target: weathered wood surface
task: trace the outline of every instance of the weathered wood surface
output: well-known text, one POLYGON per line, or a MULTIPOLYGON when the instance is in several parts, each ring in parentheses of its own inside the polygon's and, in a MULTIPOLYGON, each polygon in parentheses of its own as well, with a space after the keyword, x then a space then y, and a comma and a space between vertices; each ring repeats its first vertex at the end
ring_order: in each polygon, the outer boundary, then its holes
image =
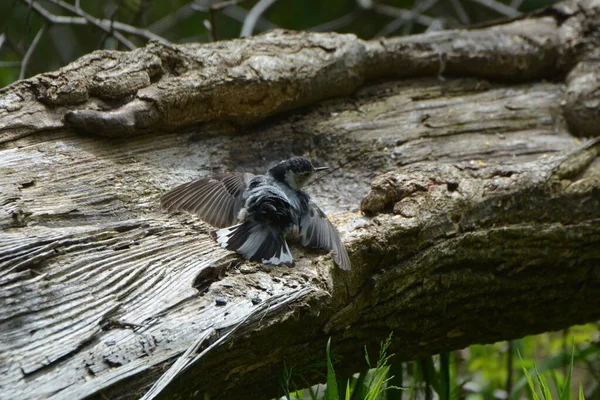
POLYGON ((600 318, 600 167, 599 144, 574 137, 598 134, 598 69, 594 67, 600 21, 599 2, 563 3, 543 13, 506 24, 474 30, 363 42, 347 35, 274 33, 241 41, 167 48, 156 43, 130 53, 96 52, 59 71, 24 80, 0 92, 0 398, 134 398, 142 396, 187 349, 194 348, 179 364, 194 361, 165 391, 170 394, 208 393, 220 398, 266 398, 281 389, 284 366, 298 373, 282 384, 291 388, 297 376, 318 380, 310 365, 323 360, 324 341, 332 335, 334 352, 345 360, 341 369, 349 372, 363 368, 362 344, 375 345, 394 330, 394 350, 403 359, 560 328, 600 318), (211 228, 189 215, 167 216, 158 207, 158 196, 176 185, 216 170, 262 172, 274 161, 299 154, 335 167, 357 156, 361 156, 309 189, 341 231, 354 265, 350 274, 337 270, 329 256, 294 248, 296 267, 286 268, 247 263, 219 248, 209 236, 211 228), (308 106, 264 120, 268 115, 308 106))

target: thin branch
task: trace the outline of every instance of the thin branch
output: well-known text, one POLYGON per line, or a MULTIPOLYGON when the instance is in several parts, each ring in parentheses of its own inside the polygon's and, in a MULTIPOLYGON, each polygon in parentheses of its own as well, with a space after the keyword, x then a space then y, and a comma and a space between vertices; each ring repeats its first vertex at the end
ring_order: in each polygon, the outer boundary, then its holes
POLYGON ((204 12, 219 11, 228 7, 235 6, 243 3, 249 0, 230 0, 228 1, 224 1, 208 5, 209 6, 204 6, 197 4, 192 4, 191 6, 195 11, 200 12, 204 12))
POLYGON ((10 49, 22 58, 23 57, 24 57, 25 52, 21 47, 16 45, 7 34, 5 34, 4 41, 4 45, 10 49))
MULTIPOLYGON (((39 15, 50 23, 60 25, 93 25, 106 32, 110 32, 111 20, 99 19, 90 16, 93 22, 81 16, 76 17, 66 16, 59 16, 52 14, 33 0, 21 0, 30 6, 39 15)), ((145 29, 135 27, 116 21, 112 25, 114 30, 130 34, 150 40, 155 40, 164 43, 169 44, 169 41, 145 29)), ((71 8, 73 13, 77 13, 75 7, 62 2, 71 8)), ((57 0, 48 0, 57 4, 57 0)))
POLYGON ((509 17, 517 17, 521 13, 512 8, 494 0, 470 0, 473 2, 479 4, 496 12, 499 14, 509 17))
MULTIPOLYGON (((196 0, 186 4, 172 13, 165 16, 148 27, 148 30, 157 33, 161 33, 166 31, 176 25, 181 21, 186 19, 198 12, 203 12, 207 13, 211 11, 224 11, 223 14, 228 16, 231 18, 238 20, 238 19, 230 16, 225 10, 235 7, 240 4, 249 0, 231 0, 229 1, 225 1, 208 5, 198 4, 196 0)), ((245 14, 239 21, 243 21, 245 14)))
POLYGON ((241 30, 240 37, 247 37, 252 36, 257 21, 262 14, 278 0, 260 0, 249 12, 245 19, 241 30))
MULTIPOLYGON (((396 19, 385 26, 374 37, 382 37, 387 36, 398 29, 402 26, 408 23, 411 25, 408 29, 408 34, 412 29, 412 23, 414 19, 412 17, 408 19, 402 17, 396 19)), ((428 0, 418 4, 409 11, 414 15, 420 15, 438 3, 439 0, 428 0)))
POLYGON ((0 50, 1 50, 6 40, 6 34, 4 33, 0 35, 0 50))
POLYGON ((32 55, 36 48, 38 44, 48 25, 44 24, 40 29, 33 40, 26 53, 21 63, 21 67, 19 75, 19 79, 24 79, 27 68, 32 55))
POLYGON ((453 7, 456 14, 460 21, 463 25, 469 25, 470 23, 470 19, 464 8, 461 3, 460 0, 450 0, 450 2, 453 7))
POLYGON ((52 24, 61 25, 88 25, 88 22, 83 18, 78 17, 74 17, 58 16, 53 14, 48 11, 42 6, 37 3, 33 0, 21 0, 24 2, 39 15, 48 22, 52 24))
MULTIPOLYGON (((113 26, 115 30, 131 34, 136 36, 145 38, 148 40, 154 40, 166 44, 170 44, 171 42, 164 38, 151 32, 148 30, 135 27, 118 21, 114 21, 113 26)), ((104 25, 110 25, 111 21, 104 19, 101 20, 97 19, 98 22, 104 25)))
POLYGON ((118 8, 119 7, 115 8, 111 14, 110 19, 111 23, 110 27, 109 32, 106 32, 101 39, 100 44, 98 47, 102 48, 106 48, 106 42, 111 36, 116 37, 117 32, 114 31, 114 18, 117 12, 118 12, 118 8))
POLYGON ((387 5, 383 4, 375 4, 373 8, 374 11, 380 14, 385 15, 404 20, 409 21, 413 21, 425 26, 430 26, 436 19, 417 13, 410 10, 402 9, 387 5))
POLYGON ((523 2, 523 0, 512 0, 510 4, 510 7, 516 10, 520 7, 523 2))
MULTIPOLYGON (((212 41, 218 41, 218 36, 215 16, 218 11, 226 8, 232 6, 236 6, 248 0, 230 0, 212 4, 211 3, 208 7, 195 4, 192 4, 192 8, 196 11, 201 12, 208 12, 210 20, 209 21, 209 30, 211 37, 212 41)), ((205 20, 205 25, 207 25, 206 22, 205 20)))
MULTIPOLYGON (((225 8, 222 12, 223 14, 232 19, 243 23, 248 15, 248 11, 242 7, 236 6, 225 8)), ((271 22, 265 18, 261 16, 257 21, 256 26, 259 30, 263 31, 275 29, 279 28, 279 26, 271 22)))
POLYGON ((309 31, 320 32, 325 32, 334 31, 352 23, 361 15, 361 10, 357 8, 349 13, 340 17, 336 19, 313 27, 308 29, 309 31))
POLYGON ((165 16, 152 24, 148 28, 148 30, 159 34, 169 30, 170 29, 181 21, 186 19, 190 17, 195 14, 194 5, 194 1, 185 5, 173 12, 165 16))
POLYGON ((360 8, 364 10, 368 10, 372 9, 373 5, 373 0, 356 0, 356 2, 359 7, 360 8))
POLYGON ((101 20, 87 13, 81 9, 76 7, 61 0, 46 0, 58 6, 83 18, 91 24, 97 27, 105 32, 106 34, 111 35, 116 39, 124 46, 130 50, 134 50, 137 46, 119 32, 116 32, 112 29, 113 25, 112 21, 108 20, 108 24, 102 22, 107 20, 101 20))

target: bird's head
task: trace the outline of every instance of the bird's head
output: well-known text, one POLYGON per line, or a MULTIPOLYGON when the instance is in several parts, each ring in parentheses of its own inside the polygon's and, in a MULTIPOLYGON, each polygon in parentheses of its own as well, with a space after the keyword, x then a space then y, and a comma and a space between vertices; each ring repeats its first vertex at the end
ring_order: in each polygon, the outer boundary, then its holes
POLYGON ((308 180, 315 172, 328 169, 328 167, 323 167, 315 168, 310 161, 302 157, 294 157, 281 162, 269 170, 269 172, 275 179, 286 182, 291 187, 294 189, 299 190, 306 184, 308 180))

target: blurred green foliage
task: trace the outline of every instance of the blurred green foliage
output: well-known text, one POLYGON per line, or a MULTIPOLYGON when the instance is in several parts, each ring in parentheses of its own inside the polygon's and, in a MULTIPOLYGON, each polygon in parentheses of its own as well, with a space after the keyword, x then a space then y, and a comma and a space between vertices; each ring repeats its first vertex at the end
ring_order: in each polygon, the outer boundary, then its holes
MULTIPOLYGON (((336 376, 334 371, 335 349, 328 343, 326 352, 327 370, 325 387, 318 386, 289 393, 289 399, 368 399, 372 400, 427 399, 452 400, 463 399, 471 400, 514 399, 583 399, 594 400, 600 398, 600 331, 598 323, 575 326, 560 332, 552 332, 489 345, 474 345, 462 350, 423 358, 409 363, 395 362, 392 354, 388 354, 391 336, 381 344, 377 364, 372 366, 367 361, 364 371, 347 378, 336 376)), ((291 374, 285 379, 288 383, 298 379, 291 374)))
MULTIPOLYGON (((80 0, 81 9, 93 17, 121 22, 151 31, 175 43, 211 41, 214 34, 219 39, 238 38, 246 14, 258 1, 244 1, 212 13, 193 10, 192 5, 206 6, 212 4, 219 4, 219 0, 167 0, 161 1, 139 0, 80 0), (213 32, 207 28, 207 23, 213 21, 213 32)), ((353 33, 362 38, 368 39, 381 35, 395 35, 423 32, 428 26, 410 21, 399 22, 395 17, 370 9, 360 8, 357 0, 278 0, 263 15, 256 27, 255 33, 277 27, 298 30, 333 30, 344 33, 353 33)), ((19 65, 41 27, 48 22, 29 5, 34 2, 56 16, 76 16, 71 12, 67 11, 55 4, 58 0, 1 0, 0 5, 0 62, 0 87, 9 84, 18 78, 20 70, 19 65)), ((111 49, 126 50, 114 37, 91 25, 49 25, 33 53, 24 75, 28 77, 38 73, 55 70, 83 55, 97 49, 111 49)), ((487 1, 459 0, 380 0, 372 4, 381 4, 399 9, 426 8, 422 14, 443 21, 443 27, 451 28, 504 17, 497 12, 483 5, 487 1), (469 20, 461 18, 456 7, 457 2, 469 20)), ((549 5, 551 0, 502 1, 488 0, 494 3, 517 6, 523 12, 549 5)), ((125 34, 136 46, 143 46, 148 39, 125 34)), ((73 6, 76 0, 63 0, 73 6)))

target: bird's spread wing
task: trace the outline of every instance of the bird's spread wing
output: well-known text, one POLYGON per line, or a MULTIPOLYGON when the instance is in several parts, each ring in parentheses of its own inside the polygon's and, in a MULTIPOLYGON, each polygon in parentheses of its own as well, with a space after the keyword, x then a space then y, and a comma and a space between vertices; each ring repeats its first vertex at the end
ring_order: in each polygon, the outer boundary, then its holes
POLYGON ((300 241, 303 246, 325 249, 331 251, 334 260, 341 269, 346 270, 350 270, 350 261, 343 243, 337 231, 323 212, 315 203, 309 201, 307 214, 303 217, 300 223, 300 241))
POLYGON ((201 219, 214 226, 220 228, 231 226, 237 223, 237 215, 244 204, 243 194, 253 174, 223 174, 190 182, 179 186, 165 194, 161 199, 161 206, 170 212, 182 210, 198 215, 201 219))

